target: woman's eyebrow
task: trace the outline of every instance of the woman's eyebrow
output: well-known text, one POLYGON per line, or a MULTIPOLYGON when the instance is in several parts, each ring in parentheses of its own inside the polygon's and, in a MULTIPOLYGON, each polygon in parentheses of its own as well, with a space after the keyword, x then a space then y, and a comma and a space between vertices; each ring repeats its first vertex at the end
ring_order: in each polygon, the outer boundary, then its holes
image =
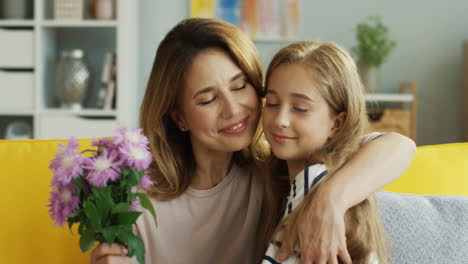
POLYGON ((193 99, 202 94, 208 93, 214 90, 214 87, 212 86, 205 88, 196 92, 193 96, 192 99, 193 99))
POLYGON ((231 81, 231 82, 236 80, 246 75, 242 72, 237 73, 235 76, 232 77, 230 81, 231 81))
MULTIPOLYGON (((198 96, 202 94, 208 93, 214 90, 216 88, 213 86, 209 86, 209 87, 202 89, 198 91, 193 95, 192 99, 193 99, 198 96)), ((239 72, 231 78, 231 82, 236 80, 246 75, 242 72, 239 72)))

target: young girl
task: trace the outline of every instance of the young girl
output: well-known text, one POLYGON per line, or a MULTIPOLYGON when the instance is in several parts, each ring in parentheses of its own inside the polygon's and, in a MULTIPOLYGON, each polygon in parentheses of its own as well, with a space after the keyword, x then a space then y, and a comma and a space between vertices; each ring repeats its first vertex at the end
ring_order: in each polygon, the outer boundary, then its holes
MULTIPOLYGON (((323 182, 328 181, 339 168, 359 149, 368 126, 363 88, 354 62, 348 52, 332 42, 297 42, 282 49, 274 57, 267 72, 266 91, 266 102, 263 119, 263 124, 265 135, 276 157, 277 171, 287 167, 291 187, 282 221, 271 241, 263 263, 279 263, 275 258, 282 244, 282 233, 287 229, 294 229, 317 190, 323 182)), ((373 195, 348 210, 345 215, 346 238, 347 248, 353 263, 389 263, 389 252, 383 229, 380 223, 373 195)), ((301 245, 296 244, 292 250, 294 254, 282 263, 299 263, 299 250, 301 245)), ((333 259, 329 263, 337 263, 333 259)))

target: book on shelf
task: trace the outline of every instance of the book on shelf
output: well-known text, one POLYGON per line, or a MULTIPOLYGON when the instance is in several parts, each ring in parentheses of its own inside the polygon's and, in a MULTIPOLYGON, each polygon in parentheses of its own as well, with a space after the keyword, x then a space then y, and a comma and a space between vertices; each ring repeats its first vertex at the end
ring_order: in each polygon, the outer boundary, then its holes
POLYGON ((115 97, 116 81, 116 54, 111 52, 107 52, 104 57, 103 68, 101 76, 101 81, 96 104, 96 108, 106 110, 111 110, 112 106, 113 98, 115 97))

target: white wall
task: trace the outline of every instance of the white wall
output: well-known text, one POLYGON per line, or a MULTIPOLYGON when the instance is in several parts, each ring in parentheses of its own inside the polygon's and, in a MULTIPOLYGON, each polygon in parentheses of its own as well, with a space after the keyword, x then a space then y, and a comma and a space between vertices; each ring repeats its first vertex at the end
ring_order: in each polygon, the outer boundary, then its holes
MULTIPOLYGON (((333 0, 325 1, 302 0, 302 17, 303 39, 316 40, 333 40, 349 48, 356 44, 354 33, 355 25, 365 20, 368 15, 380 14, 397 42, 396 48, 382 67, 382 92, 398 92, 399 82, 405 80, 417 80, 419 90, 418 125, 418 145, 454 142, 461 140, 461 90, 462 40, 468 39, 468 1, 462 0, 439 1, 435 0, 417 0, 407 1, 403 0, 385 1, 366 0, 344 1, 333 0)), ((138 0, 141 2, 140 11, 140 97, 143 95, 148 76, 157 46, 167 31, 188 14, 189 0, 138 0)), ((266 64, 276 49, 285 43, 274 44, 262 43, 257 45, 266 64)))

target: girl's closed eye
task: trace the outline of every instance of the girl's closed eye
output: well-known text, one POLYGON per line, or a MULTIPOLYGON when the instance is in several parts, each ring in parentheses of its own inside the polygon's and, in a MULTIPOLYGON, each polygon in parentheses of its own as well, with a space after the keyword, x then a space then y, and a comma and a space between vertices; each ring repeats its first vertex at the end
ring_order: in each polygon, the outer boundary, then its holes
POLYGON ((308 109, 303 107, 293 106, 293 109, 298 112, 307 112, 308 110, 308 109))

